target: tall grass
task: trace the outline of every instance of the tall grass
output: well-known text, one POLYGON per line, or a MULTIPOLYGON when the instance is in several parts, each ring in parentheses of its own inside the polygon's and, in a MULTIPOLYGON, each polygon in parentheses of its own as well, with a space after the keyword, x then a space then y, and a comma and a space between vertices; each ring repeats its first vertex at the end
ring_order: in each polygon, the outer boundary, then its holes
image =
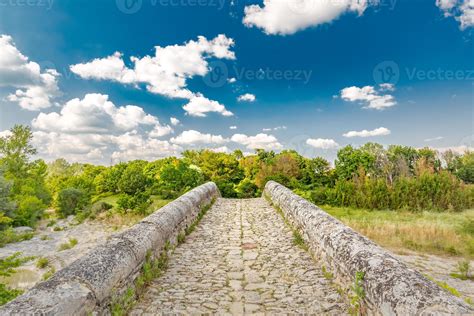
POLYGON ((401 250, 406 249, 424 253, 461 256, 468 258, 474 258, 474 235, 472 231, 474 223, 474 209, 455 213, 449 212, 416 212, 375 211, 342 207, 323 206, 322 208, 330 214, 339 219, 350 227, 385 247, 395 250, 401 250))
POLYGON ((314 203, 320 205, 325 204, 335 206, 343 206, 366 209, 422 211, 426 210, 445 211, 460 211, 474 207, 474 186, 465 184, 450 173, 443 171, 439 173, 424 172, 417 177, 401 177, 390 183, 384 179, 378 179, 370 178, 364 175, 356 177, 351 180, 339 180, 333 188, 325 187, 316 188, 304 195, 314 203))

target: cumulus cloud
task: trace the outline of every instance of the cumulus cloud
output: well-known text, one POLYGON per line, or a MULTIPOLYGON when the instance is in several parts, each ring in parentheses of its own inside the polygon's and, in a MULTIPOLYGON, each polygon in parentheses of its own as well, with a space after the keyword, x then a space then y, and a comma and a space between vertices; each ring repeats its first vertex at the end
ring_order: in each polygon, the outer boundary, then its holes
POLYGON ((390 91, 394 91, 395 87, 390 84, 382 84, 377 88, 373 86, 367 86, 360 88, 355 86, 349 87, 342 89, 340 95, 343 100, 353 102, 357 101, 365 104, 364 109, 370 109, 383 110, 387 108, 391 107, 397 104, 397 103, 393 95, 387 94, 381 94, 381 92, 390 91))
POLYGON ((235 130, 239 127, 235 126, 230 126, 229 129, 234 130, 235 130))
POLYGON ((317 0, 263 0, 263 6, 257 5, 246 6, 243 22, 247 27, 256 27, 262 29, 266 34, 273 35, 285 35, 292 34, 300 30, 326 23, 329 23, 346 13, 353 12, 362 15, 368 6, 368 0, 341 0, 337 1, 317 0))
POLYGON ((142 108, 134 105, 129 105, 118 107, 110 101, 108 95, 98 94, 86 94, 83 99, 76 98, 69 101, 62 107, 60 112, 40 113, 32 122, 33 127, 40 130, 47 131, 77 133, 108 133, 116 131, 121 132, 129 131, 136 128, 141 125, 146 125, 154 127, 155 129, 164 128, 160 124, 157 117, 146 113, 142 108))
POLYGON ((474 26, 474 0, 436 0, 436 4, 443 13, 445 17, 453 17, 459 22, 461 31, 474 26))
POLYGON ((31 61, 18 50, 13 41, 12 37, 5 35, 0 35, 0 87, 15 88, 14 92, 7 96, 7 100, 18 103, 21 108, 31 111, 37 111, 52 106, 52 99, 59 96, 58 79, 59 75, 57 71, 52 69, 42 70, 38 63, 31 61))
POLYGON ((237 81, 236 78, 232 77, 233 78, 228 78, 227 81, 229 83, 235 83, 237 81))
MULTIPOLYGON (((205 76, 209 71, 208 59, 212 57, 220 59, 235 59, 235 54, 231 49, 234 45, 234 40, 221 34, 211 40, 199 35, 197 42, 192 40, 180 45, 172 45, 164 47, 155 46, 155 56, 146 56, 142 58, 131 57, 130 61, 134 66, 128 67, 125 62, 122 54, 118 52, 108 57, 95 59, 89 62, 70 66, 71 71, 85 79, 108 80, 133 85, 138 87, 143 84, 149 92, 172 98, 182 98, 187 99, 191 102, 195 101, 194 106, 204 105, 208 106, 212 101, 197 104, 195 99, 200 100, 204 97, 199 93, 194 93, 187 88, 187 80, 197 76, 205 76)), ((199 113, 206 113, 205 108, 198 110, 192 107, 194 112, 188 114, 199 113)), ((227 116, 230 112, 225 110, 215 111, 227 116)), ((185 111, 190 107, 184 107, 185 111)))
POLYGON ((231 116, 234 114, 227 110, 225 106, 216 101, 211 100, 207 98, 202 95, 198 94, 198 95, 192 97, 188 103, 182 107, 190 116, 201 117, 206 117, 208 112, 215 112, 219 113, 224 116, 231 116))
POLYGON ((86 94, 83 99, 72 99, 65 104, 59 112, 41 113, 31 122, 34 129, 33 140, 41 156, 46 159, 54 159, 63 157, 73 161, 102 163, 111 160, 122 161, 134 159, 147 159, 151 160, 180 153, 180 147, 167 141, 155 139, 173 133, 172 126, 161 124, 156 116, 148 114, 140 107, 134 105, 116 106, 107 95, 97 94, 86 94))
POLYGON ((170 119, 171 125, 176 126, 180 124, 180 120, 174 117, 171 117, 170 119))
POLYGON ((343 134, 343 136, 348 138, 359 137, 365 138, 368 137, 383 136, 390 135, 391 131, 388 129, 384 127, 380 127, 373 130, 352 131, 346 132, 348 133, 343 134))
POLYGON ((170 141, 175 144, 182 145, 187 145, 208 144, 222 144, 228 142, 228 140, 224 138, 220 135, 205 134, 195 130, 187 130, 189 131, 184 131, 176 137, 171 139, 170 141))
POLYGON ((249 149, 255 149, 276 150, 284 148, 278 141, 278 140, 275 136, 266 134, 265 133, 261 133, 254 136, 248 136, 244 134, 235 134, 231 137, 231 141, 238 143, 245 146, 249 149))
POLYGON ((222 147, 215 148, 211 148, 210 150, 217 153, 229 153, 232 151, 226 146, 220 146, 222 147))
POLYGON ((324 139, 320 138, 316 139, 311 139, 311 138, 306 140, 306 144, 307 144, 315 148, 322 149, 335 149, 339 147, 339 144, 335 141, 332 139, 324 139))
POLYGON ((248 93, 241 95, 236 99, 240 102, 254 102, 256 100, 256 96, 252 94, 248 93))

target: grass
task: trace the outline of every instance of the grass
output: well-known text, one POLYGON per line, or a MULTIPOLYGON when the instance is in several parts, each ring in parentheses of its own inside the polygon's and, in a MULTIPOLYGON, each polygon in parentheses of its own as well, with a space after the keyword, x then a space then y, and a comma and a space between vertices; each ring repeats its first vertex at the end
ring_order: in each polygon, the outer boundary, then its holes
POLYGON ((42 279, 44 281, 48 280, 52 276, 54 275, 56 271, 54 267, 51 267, 47 272, 43 274, 42 279))
POLYGON ((36 265, 37 268, 42 269, 47 268, 45 267, 49 266, 49 259, 44 257, 42 257, 38 259, 36 265))
POLYGON ((70 238, 68 242, 66 243, 61 244, 58 249, 58 251, 62 251, 74 248, 77 245, 78 241, 78 240, 74 238, 70 238))
POLYGON ((146 209, 146 214, 132 213, 120 212, 117 206, 117 202, 121 195, 108 195, 110 196, 103 197, 97 200, 95 203, 100 203, 104 202, 113 206, 113 208, 103 213, 97 215, 96 219, 103 222, 108 225, 116 228, 117 229, 134 225, 148 215, 156 211, 170 202, 172 200, 163 200, 156 196, 151 197, 152 201, 151 205, 146 209))
POLYGON ((34 237, 34 233, 33 232, 21 233, 16 233, 12 228, 8 228, 0 231, 0 248, 6 245, 6 244, 24 241, 24 240, 28 240, 34 237))
POLYGON ((456 213, 448 212, 424 212, 418 213, 395 211, 373 211, 341 207, 322 206, 324 210, 350 227, 378 243, 382 246, 396 251, 407 250, 438 255, 459 256, 470 258, 474 258, 474 209, 456 213))

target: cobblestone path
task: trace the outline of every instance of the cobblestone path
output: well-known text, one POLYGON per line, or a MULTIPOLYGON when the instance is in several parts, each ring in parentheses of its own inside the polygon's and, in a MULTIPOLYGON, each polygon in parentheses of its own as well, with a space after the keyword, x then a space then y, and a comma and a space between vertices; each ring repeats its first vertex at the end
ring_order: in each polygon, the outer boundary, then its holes
POLYGON ((258 313, 263 314, 324 314, 336 315, 347 314, 347 304, 328 280, 323 277, 321 268, 307 252, 294 245, 292 233, 278 213, 262 198, 245 200, 218 199, 195 230, 175 251, 171 257, 166 272, 159 278, 154 280, 132 311, 130 315, 185 314, 230 314, 237 315, 258 313))

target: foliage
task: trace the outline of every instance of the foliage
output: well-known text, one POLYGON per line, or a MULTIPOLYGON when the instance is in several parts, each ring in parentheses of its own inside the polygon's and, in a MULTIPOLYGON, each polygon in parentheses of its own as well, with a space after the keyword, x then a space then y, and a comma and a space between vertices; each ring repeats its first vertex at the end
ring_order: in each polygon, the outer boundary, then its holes
POLYGON ((68 242, 67 243, 63 243, 59 246, 58 251, 62 251, 74 248, 78 243, 78 240, 74 238, 70 238, 68 242))
POLYGON ((49 259, 44 257, 42 257, 38 259, 36 265, 37 268, 42 269, 46 268, 49 264, 49 259))
POLYGON ((23 290, 13 289, 8 288, 5 284, 0 283, 0 306, 1 306, 14 299, 18 296, 22 294, 23 294, 23 290))
POLYGON ((336 207, 324 205, 323 209, 331 215, 342 221, 343 223, 384 247, 397 251, 407 249, 417 252, 444 255, 455 255, 470 258, 474 257, 474 234, 465 229, 474 219, 474 210, 453 213, 443 212, 374 211, 347 207, 336 207))
POLYGON ((16 268, 29 261, 33 259, 35 257, 21 257, 21 252, 17 252, 12 255, 2 259, 0 259, 0 276, 5 277, 7 277, 14 273, 15 273, 15 268, 16 268))
POLYGON ((87 206, 89 202, 87 197, 83 190, 75 188, 66 188, 59 191, 56 201, 57 210, 62 217, 67 217, 67 216, 76 214, 76 212, 82 209, 87 206))
POLYGON ((34 232, 17 233, 10 227, 7 228, 3 230, 0 230, 0 247, 2 247, 6 245, 6 244, 28 240, 34 237, 34 232))
POLYGON ((176 198, 186 192, 205 182, 203 176, 199 169, 185 161, 179 160, 169 162, 160 169, 156 193, 165 199, 171 199, 176 198))

